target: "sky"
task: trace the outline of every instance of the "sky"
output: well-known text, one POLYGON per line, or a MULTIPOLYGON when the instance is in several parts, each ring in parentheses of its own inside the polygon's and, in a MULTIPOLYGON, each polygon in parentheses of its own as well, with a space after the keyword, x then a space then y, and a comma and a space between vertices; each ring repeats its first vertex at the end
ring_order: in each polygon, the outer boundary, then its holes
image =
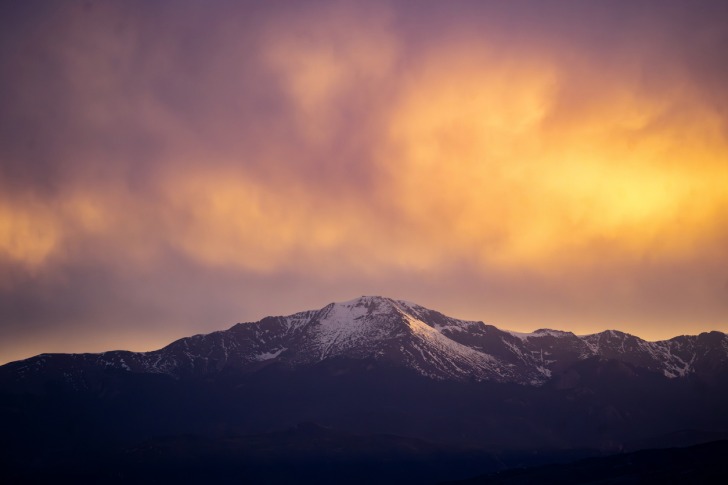
POLYGON ((271 315, 284 315, 363 295, 381 295, 412 301, 454 317, 478 320, 516 331, 555 328, 583 334, 614 328, 653 340, 728 328, 728 3, 721 1, 350 1, 30 1, 0 3, 0 364, 44 352, 93 352, 116 349, 151 350, 184 336, 218 330, 271 315))

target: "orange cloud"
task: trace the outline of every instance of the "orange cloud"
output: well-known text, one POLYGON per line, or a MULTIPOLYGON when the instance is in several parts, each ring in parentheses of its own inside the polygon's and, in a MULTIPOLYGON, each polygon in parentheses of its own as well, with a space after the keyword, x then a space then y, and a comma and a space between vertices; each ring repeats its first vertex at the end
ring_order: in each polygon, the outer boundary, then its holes
POLYGON ((55 249, 59 242, 59 230, 51 212, 41 203, 26 200, 21 203, 17 201, 0 200, 0 255, 32 268, 40 266, 55 249))
MULTIPOLYGON (((384 129, 376 130, 370 163, 377 183, 365 198, 360 190, 321 190, 312 177, 298 180, 281 170, 262 177, 236 167, 229 154, 216 153, 206 167, 191 159, 212 156, 199 148, 194 156, 176 149, 165 154, 147 193, 137 196, 111 178, 100 187, 79 184, 69 189, 61 202, 38 199, 24 205, 6 206, 0 216, 4 229, 0 246, 8 258, 33 266, 77 240, 92 239, 107 243, 129 258, 150 258, 168 244, 201 264, 268 272, 284 268, 327 268, 335 273, 350 268, 378 273, 402 267, 439 271, 455 260, 473 260, 486 272, 489 267, 543 270, 617 260, 628 261, 648 252, 659 258, 682 258, 714 239, 728 200, 728 172, 723 161, 728 148, 721 131, 721 119, 687 90, 673 90, 669 99, 642 91, 628 78, 586 79, 601 96, 575 99, 568 91, 583 78, 556 56, 503 55, 484 43, 450 44, 425 52, 407 66, 405 75, 393 68, 397 42, 381 17, 371 45, 365 42, 367 31, 347 28, 356 16, 337 11, 335 17, 342 23, 320 20, 327 29, 278 28, 267 53, 271 68, 281 75, 295 115, 315 145, 326 144, 335 110, 343 110, 364 81, 386 86, 393 105, 374 111, 384 129)), ((289 164, 270 158, 269 152, 293 161, 310 156, 303 146, 289 146, 276 134, 267 143, 278 148, 246 155, 272 167, 289 164)), ((161 107, 145 103, 150 122, 160 123, 155 132, 184 137, 161 107)), ((348 130, 368 129, 353 123, 348 130)), ((377 104, 375 92, 364 92, 377 104)))
POLYGON ((651 251, 660 258, 677 258, 709 242, 728 202, 728 170, 723 162, 728 146, 721 132, 721 119, 690 92, 678 91, 667 99, 637 90, 628 79, 615 78, 594 87, 600 97, 579 99, 565 111, 559 94, 572 86, 572 66, 559 63, 558 58, 502 57, 485 46, 479 50, 470 44, 430 56, 415 70, 390 121, 389 149, 379 162, 391 168, 391 196, 406 219, 431 240, 433 246, 475 256, 485 266, 536 268, 603 261, 604 249, 624 261, 651 251))

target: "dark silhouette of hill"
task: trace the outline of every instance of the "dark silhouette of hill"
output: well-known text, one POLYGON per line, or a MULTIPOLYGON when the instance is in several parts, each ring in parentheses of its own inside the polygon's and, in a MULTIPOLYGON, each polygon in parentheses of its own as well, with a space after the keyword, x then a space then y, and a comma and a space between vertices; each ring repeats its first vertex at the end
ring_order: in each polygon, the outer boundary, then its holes
POLYGON ((591 458, 567 464, 557 464, 521 469, 514 469, 461 481, 447 483, 462 485, 510 485, 533 484, 553 485, 604 484, 724 484, 728 475, 728 441, 717 441, 689 447, 641 451, 598 458, 591 458))

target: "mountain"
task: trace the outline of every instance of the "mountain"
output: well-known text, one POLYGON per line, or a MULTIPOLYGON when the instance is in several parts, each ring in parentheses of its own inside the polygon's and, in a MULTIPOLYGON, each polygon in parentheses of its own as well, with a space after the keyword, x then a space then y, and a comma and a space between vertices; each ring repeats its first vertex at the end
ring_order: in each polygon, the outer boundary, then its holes
MULTIPOLYGON (((94 354, 46 354, 0 367, 0 385, 34 386, 51 375, 76 388, 87 386, 85 379, 90 369, 117 369, 135 373, 165 374, 177 378, 221 372, 254 372, 273 363, 292 367, 310 365, 333 358, 370 359, 393 366, 411 369, 424 376, 438 380, 469 380, 541 385, 576 362, 592 358, 611 359, 671 378, 695 375, 709 379, 728 372, 728 336, 719 332, 704 333, 697 336, 682 336, 659 342, 649 342, 628 334, 612 330, 585 336, 557 330, 541 329, 529 334, 505 331, 482 322, 459 320, 409 302, 387 298, 364 296, 350 301, 330 304, 319 310, 305 311, 288 316, 268 317, 253 323, 240 323, 227 330, 181 339, 159 350, 145 353, 117 351, 94 354)), ((562 383, 568 385, 568 376, 562 383)))
POLYGON ((508 469, 642 449, 689 445, 728 438, 728 336, 717 331, 652 343, 614 330, 585 336, 545 328, 528 334, 505 331, 481 322, 458 320, 412 303, 380 297, 363 297, 310 311, 238 324, 227 330, 180 339, 159 350, 145 353, 118 351, 95 354, 46 354, 0 366, 0 467, 14 482, 85 478, 89 481, 120 482, 137 481, 148 472, 155 481, 198 481, 201 476, 214 476, 217 482, 248 480, 263 483, 298 481, 321 483, 431 483, 437 480, 455 480, 508 469))

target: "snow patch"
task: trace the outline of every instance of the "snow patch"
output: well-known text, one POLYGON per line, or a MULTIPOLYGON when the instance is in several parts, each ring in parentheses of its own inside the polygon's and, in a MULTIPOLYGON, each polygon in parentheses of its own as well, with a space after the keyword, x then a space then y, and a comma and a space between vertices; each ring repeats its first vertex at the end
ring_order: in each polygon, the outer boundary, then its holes
POLYGON ((531 337, 537 336, 534 332, 528 333, 519 332, 508 330, 502 330, 505 332, 515 337, 525 341, 526 340, 531 337))
POLYGON ((270 360, 276 358, 282 353, 288 349, 286 348, 285 347, 273 352, 267 352, 258 354, 254 356, 253 355, 253 360, 259 361, 263 361, 270 360))

